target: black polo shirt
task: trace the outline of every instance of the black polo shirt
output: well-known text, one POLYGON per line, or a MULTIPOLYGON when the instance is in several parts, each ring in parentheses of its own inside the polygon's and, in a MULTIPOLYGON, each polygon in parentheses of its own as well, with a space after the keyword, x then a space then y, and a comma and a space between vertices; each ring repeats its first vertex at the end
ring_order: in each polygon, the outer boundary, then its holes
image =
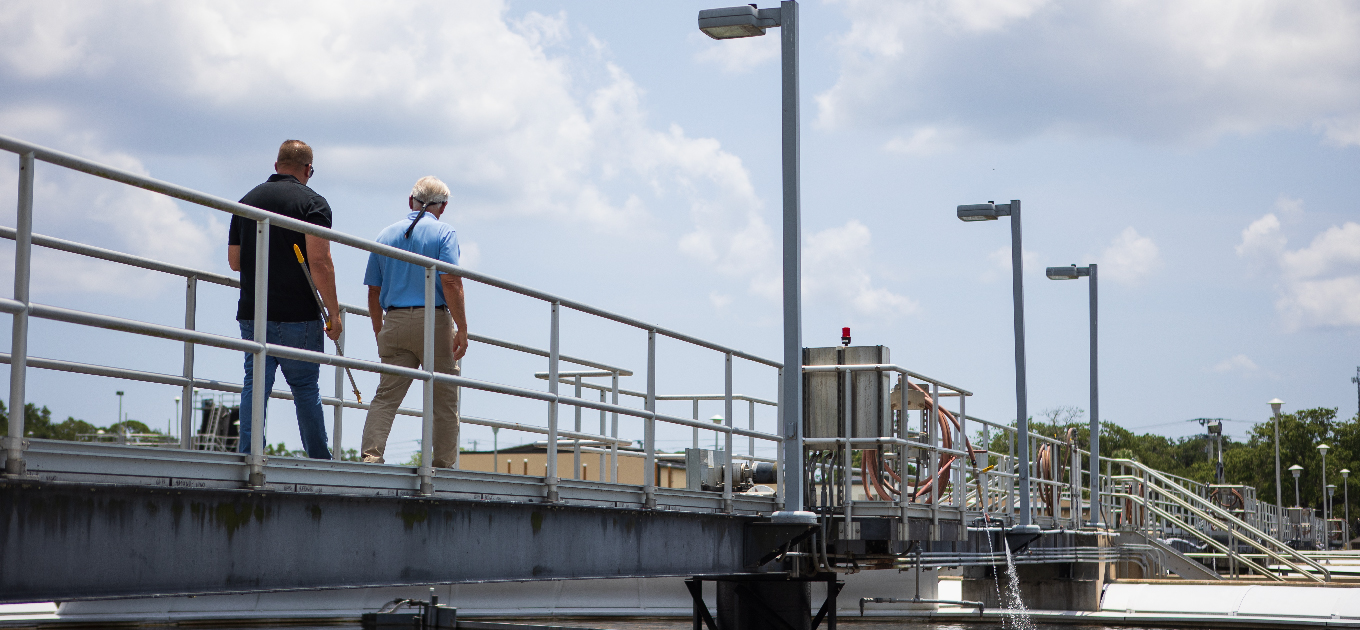
MULTIPOLYGON (((293 249, 295 244, 306 254, 305 234, 271 225, 269 241, 269 268, 267 310, 267 321, 288 322, 312 321, 321 319, 320 311, 293 249)), ((332 211, 325 199, 291 175, 274 174, 243 197, 239 203, 328 228, 332 226, 332 211)), ((237 314, 237 320, 254 320, 256 222, 234 215, 230 223, 228 244, 241 246, 241 290, 237 314)))

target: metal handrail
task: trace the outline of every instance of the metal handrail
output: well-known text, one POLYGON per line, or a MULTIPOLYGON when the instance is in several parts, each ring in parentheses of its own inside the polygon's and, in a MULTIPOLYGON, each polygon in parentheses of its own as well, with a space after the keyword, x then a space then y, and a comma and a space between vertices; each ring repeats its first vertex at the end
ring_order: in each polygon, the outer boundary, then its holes
POLYGON ((255 221, 268 220, 270 224, 441 272, 454 275, 605 319, 712 350, 776 368, 782 368, 782 363, 698 338, 550 293, 525 286, 380 243, 263 210, 226 199, 89 160, 0 134, 0 148, 17 154, 33 154, 35 159, 214 209, 220 210, 255 221))
MULTIPOLYGON (((164 262, 35 233, 31 237, 32 244, 56 250, 135 267, 203 281, 231 288, 241 288, 239 280, 219 274, 164 262)), ((491 337, 470 333, 468 340, 548 358, 548 351, 491 337)), ((631 370, 569 355, 559 354, 559 360, 616 373, 621 376, 630 376, 634 374, 631 370)), ((368 317, 368 309, 361 306, 341 303, 340 308, 345 312, 368 317)), ((6 226, 0 226, 0 238, 14 240, 17 235, 16 229, 6 226)))
MULTIPOLYGON (((1206 507, 1218 517, 1235 525, 1252 535, 1242 537, 1245 542, 1305 575, 1319 582, 1331 581, 1331 574, 1326 568, 1296 551, 1287 545, 1233 515, 1205 498, 1181 488, 1183 493, 1206 507), (1281 556, 1256 540, 1263 541, 1282 550, 1287 554, 1307 564, 1323 574, 1324 579, 1319 579, 1281 556)), ((1169 481, 1164 474, 1133 460, 1111 460, 1136 469, 1169 486, 1181 487, 1169 481)), ((1215 520, 1185 500, 1163 491, 1162 495, 1181 505, 1207 521, 1215 520)), ((1149 484, 1153 488, 1157 487, 1149 484)))
POLYGON ((1234 550, 1229 548, 1171 513, 1157 506, 1151 500, 1146 500, 1141 496, 1123 492, 1111 492, 1110 496, 1128 499, 1140 504, 1144 507, 1160 516, 1166 521, 1172 523, 1228 556, 1252 568, 1263 576, 1276 581, 1284 581, 1282 577, 1277 575, 1234 550))
MULTIPOLYGON (((190 448, 187 429, 192 402, 188 390, 196 381, 192 373, 194 347, 204 345, 254 354, 257 378, 265 355, 407 377, 429 383, 437 382, 549 402, 548 436, 555 440, 559 434, 557 404, 566 404, 643 419, 648 464, 654 459, 655 421, 719 431, 730 438, 735 434, 782 444, 782 437, 749 429, 707 424, 655 412, 655 339, 658 335, 723 353, 727 358, 728 388, 724 399, 731 402, 731 362, 734 357, 781 369, 781 363, 548 293, 370 241, 5 136, 0 136, 0 148, 20 154, 19 227, 0 230, 0 235, 17 241, 15 299, 0 299, 0 311, 15 314, 15 350, 10 359, 17 376, 11 380, 11 399, 22 403, 27 359, 27 323, 30 316, 184 342, 185 374, 179 378, 40 358, 34 365, 67 371, 132 377, 142 381, 182 383, 185 388, 181 448, 190 448), (427 296, 436 270, 550 303, 551 309, 551 347, 548 351, 491 338, 469 335, 471 340, 549 358, 550 373, 557 373, 559 360, 607 370, 617 377, 632 374, 630 370, 597 362, 564 356, 559 351, 559 308, 564 307, 648 331, 648 391, 643 410, 557 395, 557 382, 550 382, 547 393, 437 373, 433 369, 415 370, 331 355, 264 343, 260 331, 252 341, 195 331, 197 281, 239 288, 240 281, 221 275, 32 233, 32 167, 38 160, 254 220, 260 226, 278 226, 426 268, 427 296), (28 296, 32 246, 36 245, 187 278, 185 326, 179 328, 32 303, 28 296)), ((5 440, 10 462, 5 467, 22 472, 24 443, 20 436, 5 440)), ((263 485, 263 452, 248 458, 251 485, 263 485)), ((325 401, 336 406, 335 445, 339 448, 340 409, 355 406, 342 400, 337 382, 337 397, 325 401)), ((275 394, 261 389, 255 399, 256 432, 262 434, 262 401, 275 394)), ((556 460, 550 457, 547 498, 556 501, 556 460)), ((432 466, 420 465, 421 493, 431 492, 432 466)), ((428 387, 422 429, 428 439, 433 429, 428 387)), ((648 470, 643 488, 649 507, 654 501, 655 480, 648 470)), ((367 314, 367 308, 343 304, 339 313, 367 314)), ((257 292, 261 290, 266 260, 257 270, 257 292)), ((725 509, 732 509, 730 488, 724 491, 725 509)), ((733 471, 730 447, 725 469, 729 478, 733 471)), ((257 243, 265 242, 269 232, 257 230, 257 243)), ((261 306, 256 313, 257 323, 265 316, 261 306)), ((426 309, 427 327, 432 311, 428 303, 426 309)))

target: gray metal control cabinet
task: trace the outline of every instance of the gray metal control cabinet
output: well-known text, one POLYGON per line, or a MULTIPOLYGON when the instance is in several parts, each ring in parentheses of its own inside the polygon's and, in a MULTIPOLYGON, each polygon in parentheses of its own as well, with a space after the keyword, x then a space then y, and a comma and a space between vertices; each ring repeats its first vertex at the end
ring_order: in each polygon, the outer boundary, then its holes
MULTIPOLYGON (((893 373, 870 370, 849 372, 817 372, 804 374, 804 436, 811 438, 827 438, 846 437, 845 425, 847 406, 850 416, 850 438, 890 436, 893 432, 890 397, 893 373), (846 396, 846 378, 851 379, 849 400, 846 396)), ((878 365, 891 363, 887 346, 836 347, 804 348, 804 365, 878 365)))

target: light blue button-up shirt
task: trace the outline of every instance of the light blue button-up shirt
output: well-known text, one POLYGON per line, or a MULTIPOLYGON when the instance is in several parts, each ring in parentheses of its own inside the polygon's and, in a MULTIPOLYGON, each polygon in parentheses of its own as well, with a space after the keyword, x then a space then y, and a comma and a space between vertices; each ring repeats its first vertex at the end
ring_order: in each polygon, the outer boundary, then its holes
MULTIPOLYGON (((405 220, 390 225, 381 232, 376 240, 380 243, 456 265, 459 261, 460 252, 456 231, 449 225, 441 222, 432 214, 427 212, 416 225, 409 239, 404 234, 419 211, 411 211, 405 220)), ((376 254, 370 254, 364 281, 366 285, 380 287, 380 304, 383 308, 424 306, 424 268, 416 265, 376 254)), ((435 292, 436 306, 445 304, 442 288, 437 286, 435 292)))

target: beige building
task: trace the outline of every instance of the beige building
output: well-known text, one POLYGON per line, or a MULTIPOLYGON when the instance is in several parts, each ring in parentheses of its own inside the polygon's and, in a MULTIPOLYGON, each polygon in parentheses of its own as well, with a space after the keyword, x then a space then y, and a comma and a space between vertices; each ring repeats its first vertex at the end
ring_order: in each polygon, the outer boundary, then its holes
MULTIPOLYGON (((547 471, 547 448, 541 445, 524 445, 498 451, 462 451, 459 456, 458 469, 544 477, 547 471)), ((593 481, 610 481, 609 468, 610 454, 597 452, 599 447, 584 447, 581 456, 581 470, 574 471, 574 452, 564 444, 557 452, 558 476, 563 479, 581 479, 593 481)), ((685 454, 657 453, 655 464, 656 480, 659 487, 686 488, 685 454)), ((641 486, 644 482, 645 457, 639 449, 619 449, 617 483, 641 486)))

